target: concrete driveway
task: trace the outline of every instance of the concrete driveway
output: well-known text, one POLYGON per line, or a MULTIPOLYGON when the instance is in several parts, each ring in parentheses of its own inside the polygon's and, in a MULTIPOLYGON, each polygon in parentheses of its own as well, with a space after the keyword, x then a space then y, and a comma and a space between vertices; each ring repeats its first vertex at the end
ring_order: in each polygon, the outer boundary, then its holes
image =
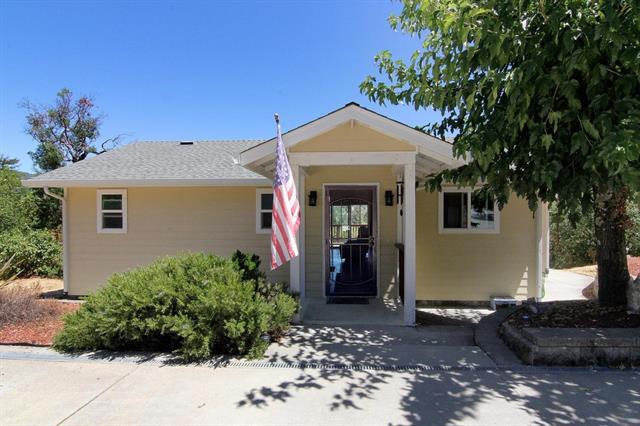
POLYGON ((582 294, 582 290, 594 281, 594 278, 588 276, 561 270, 551 269, 545 278, 544 283, 545 295, 543 301, 566 300, 580 300, 585 299, 582 294))
POLYGON ((231 360, 227 363, 214 362, 203 365, 178 365, 156 356, 120 356, 112 354, 90 354, 77 357, 64 356, 43 348, 0 347, 0 425, 20 425, 221 424, 478 424, 640 424, 640 373, 630 371, 571 369, 546 370, 525 368, 514 371, 499 370, 471 341, 467 327, 437 327, 423 329, 387 328, 302 327, 280 344, 272 345, 264 359, 256 361, 231 360))

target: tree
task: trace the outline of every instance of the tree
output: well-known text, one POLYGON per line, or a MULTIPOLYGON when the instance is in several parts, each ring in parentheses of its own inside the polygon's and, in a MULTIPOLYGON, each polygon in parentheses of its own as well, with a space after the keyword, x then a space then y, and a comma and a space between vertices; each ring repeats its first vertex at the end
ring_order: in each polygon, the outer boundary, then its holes
POLYGON ((514 0, 405 0, 400 14, 390 18, 391 27, 422 39, 422 49, 415 52, 408 61, 395 60, 389 51, 382 51, 375 59, 383 78, 367 77, 361 85, 361 91, 380 104, 409 104, 416 109, 433 108, 441 113, 442 119, 428 128, 437 135, 454 134, 454 154, 469 161, 464 167, 430 176, 428 188, 435 191, 445 181, 467 186, 483 181, 483 190, 493 195, 502 208, 512 192, 527 199, 533 211, 540 201, 555 202, 562 212, 574 212, 594 207, 600 305, 624 305, 629 277, 625 253, 626 203, 629 192, 640 185, 640 9, 638 2, 617 0, 603 1, 566 0, 552 1, 514 0))
POLYGON ((8 231, 24 231, 32 227, 37 221, 36 212, 37 210, 35 196, 31 189, 23 187, 20 180, 22 176, 20 172, 4 167, 0 169, 0 233, 8 231))
POLYGON ((120 135, 104 140, 97 146, 100 135, 99 129, 105 116, 93 113, 95 106, 90 97, 83 96, 74 101, 72 92, 66 88, 58 92, 54 105, 50 106, 37 106, 27 101, 22 105, 28 110, 26 131, 38 142, 38 148, 30 154, 37 168, 41 171, 50 171, 63 165, 67 162, 75 163, 84 159, 90 155, 103 153, 118 143, 121 137, 120 135))
POLYGON ((15 158, 9 157, 2 154, 0 154, 0 169, 5 168, 11 169, 13 170, 17 168, 19 164, 19 160, 15 158))

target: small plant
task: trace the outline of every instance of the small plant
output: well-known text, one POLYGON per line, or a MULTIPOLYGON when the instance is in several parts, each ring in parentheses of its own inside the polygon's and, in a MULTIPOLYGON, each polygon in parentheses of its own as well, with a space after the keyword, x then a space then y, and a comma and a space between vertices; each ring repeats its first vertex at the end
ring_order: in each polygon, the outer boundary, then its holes
POLYGON ((16 286, 6 286, 0 289, 0 325, 31 322, 39 319, 57 316, 61 313, 60 305, 53 301, 40 300, 39 297, 41 290, 39 286, 24 287, 15 285, 16 286))
POLYGON ((13 255, 3 263, 0 264, 0 289, 7 286, 16 279, 20 272, 19 269, 17 273, 14 270, 16 266, 12 263, 16 255, 13 255), (13 271, 15 272, 9 273, 13 271))
MULTIPOLYGON (((296 299, 282 291, 265 296, 256 291, 256 283, 264 278, 254 269, 242 269, 236 261, 208 254, 186 254, 175 257, 162 258, 145 267, 112 276, 103 288, 90 296, 78 311, 66 317, 64 329, 54 340, 54 348, 63 351, 74 351, 104 349, 115 350, 173 350, 185 360, 198 360, 208 358, 214 354, 227 353, 257 357, 263 354, 269 342, 263 338, 265 333, 276 338, 287 328, 297 309, 296 299)), ((259 259, 242 255, 243 259, 253 260, 259 267, 259 259)))

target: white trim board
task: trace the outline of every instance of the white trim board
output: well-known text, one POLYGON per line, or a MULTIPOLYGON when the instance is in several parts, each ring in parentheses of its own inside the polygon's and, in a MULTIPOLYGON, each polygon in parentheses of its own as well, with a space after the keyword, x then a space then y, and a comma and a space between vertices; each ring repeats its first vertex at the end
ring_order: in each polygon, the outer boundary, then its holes
POLYGON ((463 193, 467 194, 468 207, 467 216, 467 224, 470 225, 471 211, 471 196, 473 192, 473 189, 469 187, 464 187, 460 188, 456 187, 443 187, 441 191, 438 192, 438 234, 463 234, 467 235, 480 234, 500 234, 500 219, 501 213, 496 202, 494 202, 494 228, 492 229, 460 228, 444 228, 444 211, 443 213, 444 205, 444 193, 463 193))
POLYGON ((256 203, 255 207, 256 213, 255 218, 256 216, 256 234, 268 234, 272 232, 272 228, 262 228, 261 225, 262 221, 261 214, 263 213, 263 209, 261 207, 261 196, 264 194, 273 194, 273 188, 256 188, 256 203))
POLYGON ((96 191, 96 226, 98 234, 127 234, 127 189, 100 189, 96 191), (102 223, 103 213, 110 213, 109 212, 122 213, 122 228, 103 228, 102 223), (121 209, 111 210, 102 208, 102 195, 121 195, 121 209))

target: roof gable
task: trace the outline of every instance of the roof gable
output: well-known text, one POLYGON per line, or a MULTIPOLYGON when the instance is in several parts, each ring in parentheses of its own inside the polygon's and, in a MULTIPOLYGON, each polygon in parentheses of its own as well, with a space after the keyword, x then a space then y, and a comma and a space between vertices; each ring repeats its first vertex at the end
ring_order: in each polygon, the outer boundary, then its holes
MULTIPOLYGON (((347 123, 355 122, 359 125, 367 127, 377 132, 414 147, 416 152, 442 163, 458 167, 461 163, 453 157, 452 144, 432 136, 392 119, 362 107, 355 103, 350 103, 341 108, 310 122, 289 131, 283 134, 283 142, 290 151, 295 150, 294 146, 317 137, 347 123)), ((251 169, 260 170, 263 165, 272 161, 275 156, 275 147, 276 139, 273 138, 244 151, 240 154, 240 164, 251 169)))
POLYGON ((343 123, 332 129, 324 133, 301 142, 290 148, 290 152, 375 152, 402 151, 415 152, 415 146, 382 133, 362 124, 355 120, 350 120, 349 122, 343 123))

